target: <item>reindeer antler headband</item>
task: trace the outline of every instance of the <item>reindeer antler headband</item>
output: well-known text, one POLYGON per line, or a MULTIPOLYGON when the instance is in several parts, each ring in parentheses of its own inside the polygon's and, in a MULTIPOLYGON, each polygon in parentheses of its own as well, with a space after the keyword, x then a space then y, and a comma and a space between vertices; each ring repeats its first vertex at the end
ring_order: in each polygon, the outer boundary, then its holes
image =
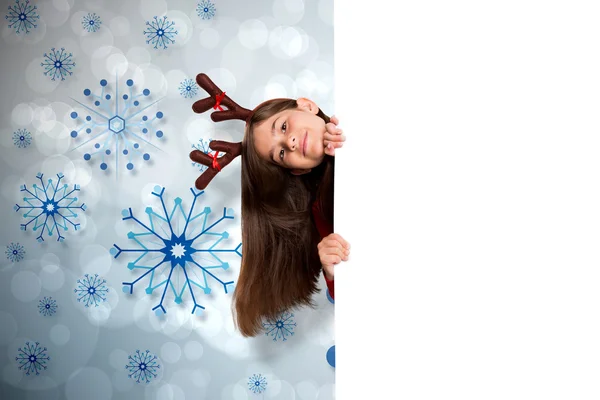
MULTIPOLYGON (((219 122, 227 120, 237 119, 248 122, 254 112, 240 106, 229 97, 204 73, 199 73, 196 78, 198 84, 211 96, 195 102, 192 107, 193 111, 200 114, 212 109, 217 110, 211 113, 211 119, 215 122, 219 122), (223 111, 222 105, 228 108, 223 111)), ((223 167, 225 167, 238 156, 241 154, 242 146, 242 142, 230 142, 214 140, 210 142, 209 147, 216 152, 213 156, 196 149, 190 153, 190 158, 194 161, 208 167, 196 180, 195 185, 199 190, 203 190, 223 167), (227 153, 221 157, 217 157, 219 152, 227 153)))

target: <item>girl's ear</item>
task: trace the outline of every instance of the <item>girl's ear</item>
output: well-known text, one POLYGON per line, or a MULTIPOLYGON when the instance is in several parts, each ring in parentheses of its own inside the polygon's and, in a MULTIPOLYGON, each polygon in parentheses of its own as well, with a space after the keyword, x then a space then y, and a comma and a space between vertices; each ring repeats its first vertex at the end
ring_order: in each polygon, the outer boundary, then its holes
POLYGON ((294 175, 298 175, 296 176, 303 175, 310 172, 312 170, 310 169, 291 169, 290 172, 294 175))
POLYGON ((312 113, 316 115, 319 111, 319 107, 312 101, 306 98, 298 98, 296 101, 299 108, 303 109, 312 113))

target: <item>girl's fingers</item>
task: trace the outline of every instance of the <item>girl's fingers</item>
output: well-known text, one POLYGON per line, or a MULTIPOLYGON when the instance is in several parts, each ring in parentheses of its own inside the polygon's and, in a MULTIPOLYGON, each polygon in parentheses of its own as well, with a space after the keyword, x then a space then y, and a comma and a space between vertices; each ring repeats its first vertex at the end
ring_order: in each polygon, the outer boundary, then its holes
POLYGON ((324 152, 325 152, 325 154, 332 156, 334 156, 334 149, 330 142, 327 144, 326 144, 324 152))
POLYGON ((336 128, 333 125, 333 129, 332 127, 328 125, 324 134, 325 137, 330 137, 332 141, 333 140, 337 140, 333 138, 336 138, 343 137, 345 141, 345 135, 343 135, 343 130, 336 128))
POLYGON ((333 265, 341 263, 341 261, 342 261, 340 257, 335 255, 328 255, 321 257, 321 264, 324 265, 333 265))
POLYGON ((345 248, 350 249, 350 244, 340 235, 336 233, 331 233, 326 239, 331 240, 329 239, 334 239, 341 243, 345 248))
POLYGON ((342 134, 332 134, 328 132, 325 132, 324 136, 324 140, 335 142, 342 142, 346 141, 346 136, 342 134))
POLYGON ((330 120, 333 124, 337 125, 339 124, 339 120, 336 116, 332 116, 331 115, 330 120))
POLYGON ((330 143, 333 147, 334 148, 339 148, 343 147, 343 143, 341 142, 334 142, 326 141, 324 142, 325 146, 328 146, 330 143))

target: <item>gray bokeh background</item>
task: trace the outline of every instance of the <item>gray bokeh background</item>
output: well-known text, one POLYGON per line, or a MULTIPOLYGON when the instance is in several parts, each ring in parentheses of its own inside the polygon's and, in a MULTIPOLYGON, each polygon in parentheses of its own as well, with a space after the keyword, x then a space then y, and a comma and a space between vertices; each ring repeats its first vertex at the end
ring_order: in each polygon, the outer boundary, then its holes
MULTIPOLYGON (((319 400, 333 399, 335 370, 326 362, 326 352, 334 343, 334 307, 327 299, 323 280, 321 293, 315 297, 316 308, 295 311, 296 333, 284 341, 265 336, 243 339, 234 329, 230 310, 231 296, 215 285, 211 295, 200 295, 199 302, 207 308, 202 316, 192 315, 189 300, 178 306, 168 299, 166 316, 158 317, 151 311, 157 297, 144 294, 144 282, 131 296, 123 293, 121 283, 132 278, 125 258, 114 258, 108 253, 113 244, 130 245, 127 235, 132 226, 121 220, 121 210, 131 207, 135 215, 143 217, 145 207, 158 205, 151 193, 156 184, 164 188, 168 207, 178 196, 188 208, 192 199, 190 189, 200 170, 187 156, 200 139, 242 140, 243 124, 235 120, 214 125, 208 115, 194 115, 190 106, 205 93, 200 89, 194 98, 185 98, 177 90, 183 80, 205 71, 233 100, 250 109, 267 98, 305 96, 315 101, 327 114, 333 114, 333 0, 264 0, 253 2, 215 0, 216 16, 205 21, 196 14, 197 1, 181 0, 48 0, 33 2, 41 18, 29 34, 17 34, 2 17, 0 101, 0 247, 0 392, 2 399, 244 399, 249 398, 319 400), (161 100, 148 110, 164 112, 164 117, 154 125, 165 133, 161 139, 154 137, 144 147, 152 157, 148 163, 138 160, 132 172, 123 167, 101 171, 98 162, 86 162, 70 132, 78 126, 69 114, 86 111, 75 101, 85 102, 84 88, 99 92, 101 79, 107 79, 110 89, 132 78, 137 89, 150 88, 152 100, 161 100), (63 172, 65 184, 82 186, 78 196, 88 209, 77 216, 82 229, 63 233, 66 239, 62 244, 46 234, 44 243, 37 243, 38 232, 20 230, 24 212, 14 212, 13 205, 24 203, 20 185, 33 186, 40 171, 46 180, 63 172), (162 367, 158 378, 149 384, 138 384, 126 375, 127 356, 138 349, 158 355, 162 367), (88 272, 106 279, 109 290, 108 301, 89 309, 78 303, 74 291, 76 281, 88 272), (29 339, 48 348, 49 367, 38 376, 25 376, 14 361, 18 350, 29 339), (179 34, 167 49, 154 49, 143 34, 146 21, 165 15, 174 22, 179 34), (42 58, 52 47, 73 53, 74 73, 60 82, 43 75, 42 58), (38 301, 45 296, 52 296, 59 305, 57 314, 45 317, 38 312, 38 301), (248 378, 259 373, 268 380, 267 390, 258 395, 248 391, 248 378), (92 11, 102 19, 101 29, 91 34, 83 29, 81 19, 92 11), (13 263, 3 253, 10 243, 20 243, 25 249, 24 259, 13 263), (19 149, 13 142, 13 132, 24 128, 32 134, 31 146, 19 149)), ((240 240, 240 167, 237 159, 214 180, 199 201, 217 214, 225 207, 234 209, 236 219, 225 221, 220 228, 230 233, 229 244, 235 247, 240 240)), ((235 280, 239 271, 239 257, 227 255, 231 268, 220 276, 235 280)), ((3 0, 0 10, 3 17, 13 3, 3 0)))

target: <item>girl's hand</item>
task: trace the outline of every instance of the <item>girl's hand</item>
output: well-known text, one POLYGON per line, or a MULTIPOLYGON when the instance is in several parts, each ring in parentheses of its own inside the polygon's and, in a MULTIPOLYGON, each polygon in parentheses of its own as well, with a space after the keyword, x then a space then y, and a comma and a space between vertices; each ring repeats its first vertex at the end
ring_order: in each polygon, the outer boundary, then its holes
POLYGON ((318 251, 323 269, 328 280, 334 280, 334 265, 341 263, 341 261, 347 261, 349 256, 350 244, 338 234, 333 233, 322 239, 318 246, 318 251))
POLYGON ((332 116, 329 123, 326 124, 326 131, 324 135, 324 140, 325 154, 333 156, 335 155, 335 148, 341 148, 346 138, 343 134, 343 131, 337 127, 339 121, 336 116, 332 116))

